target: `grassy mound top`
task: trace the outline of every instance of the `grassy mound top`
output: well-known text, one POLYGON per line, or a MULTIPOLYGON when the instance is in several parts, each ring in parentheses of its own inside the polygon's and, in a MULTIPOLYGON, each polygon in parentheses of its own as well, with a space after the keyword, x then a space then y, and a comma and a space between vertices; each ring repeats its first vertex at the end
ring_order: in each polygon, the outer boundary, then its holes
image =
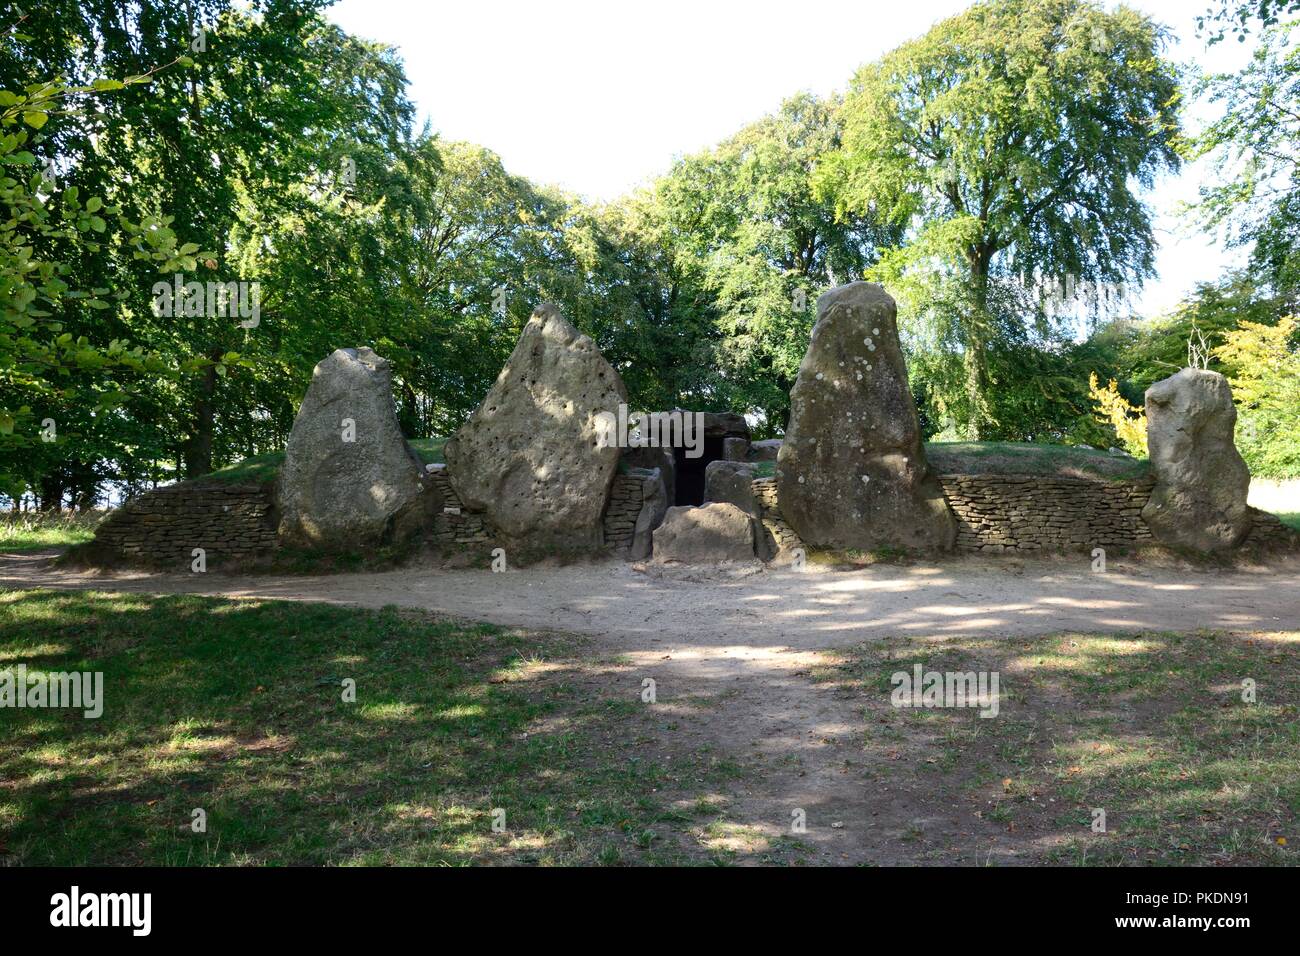
MULTIPOLYGON (((285 457, 283 449, 250 457, 225 467, 205 476, 205 480, 216 480, 231 483, 257 482, 264 483, 274 480, 285 457)), ((411 440, 410 444, 425 464, 444 463, 443 450, 447 438, 432 438, 411 440)))
MULTIPOLYGON (((926 444, 926 452, 931 465, 939 474, 1009 474, 1074 477, 1114 480, 1125 480, 1143 476, 1150 469, 1147 461, 1087 448, 1047 444, 1000 442, 934 442, 926 444)), ((274 479, 284 458, 283 450, 254 456, 214 472, 207 478, 229 482, 268 482, 274 479)), ((425 463, 444 463, 443 450, 447 438, 412 439, 411 444, 425 463)), ((761 462, 756 472, 756 477, 772 477, 775 463, 761 462)))
POLYGON ((1031 443, 995 442, 934 442, 926 444, 926 453, 931 466, 938 474, 1005 474, 1087 478, 1117 481, 1139 478, 1149 472, 1149 463, 1145 460, 1084 447, 1031 443))

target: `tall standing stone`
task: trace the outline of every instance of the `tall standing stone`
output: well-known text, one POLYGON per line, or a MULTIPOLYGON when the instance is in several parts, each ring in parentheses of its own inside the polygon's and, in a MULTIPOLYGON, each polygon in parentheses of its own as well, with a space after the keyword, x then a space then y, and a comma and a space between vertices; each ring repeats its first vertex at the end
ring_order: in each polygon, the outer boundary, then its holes
POLYGON ((426 480, 424 467, 401 433, 392 399, 390 364, 369 348, 339 349, 318 363, 292 429, 278 479, 279 537, 286 544, 328 550, 352 550, 396 542, 416 535, 441 507, 440 495, 426 480))
POLYGON ((1187 368, 1150 386, 1145 395, 1149 457, 1157 481, 1142 515, 1158 543, 1208 552, 1231 549, 1245 540, 1253 521, 1247 503, 1250 474, 1234 443, 1236 412, 1228 382, 1220 373, 1202 369, 1187 368))
POLYGON ((480 406, 444 448, 451 485, 467 507, 484 513, 508 543, 530 555, 596 551, 603 542, 602 519, 621 449, 600 439, 597 415, 614 414, 627 399, 622 380, 589 337, 578 333, 553 304, 544 304, 533 312, 505 366, 480 406))
POLYGON ((777 457, 778 505, 787 522, 805 543, 814 547, 870 550, 886 546, 916 551, 950 550, 957 531, 940 486, 927 463, 897 330, 895 302, 878 284, 856 282, 833 289, 819 298, 817 319, 792 392, 789 426, 777 457))

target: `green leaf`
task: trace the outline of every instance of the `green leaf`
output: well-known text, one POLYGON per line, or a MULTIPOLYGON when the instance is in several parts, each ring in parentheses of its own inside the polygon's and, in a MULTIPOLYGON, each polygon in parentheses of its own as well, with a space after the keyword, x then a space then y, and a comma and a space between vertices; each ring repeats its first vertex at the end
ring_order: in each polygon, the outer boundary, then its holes
POLYGON ((26 124, 34 129, 40 129, 45 125, 49 118, 47 113, 31 111, 23 113, 23 119, 26 124))

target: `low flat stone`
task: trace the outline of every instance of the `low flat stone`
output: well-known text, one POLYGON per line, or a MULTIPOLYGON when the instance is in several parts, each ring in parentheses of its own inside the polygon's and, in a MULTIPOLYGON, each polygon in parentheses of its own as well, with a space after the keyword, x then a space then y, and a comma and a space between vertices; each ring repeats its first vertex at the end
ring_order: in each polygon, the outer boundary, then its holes
POLYGON ((659 563, 713 564, 721 562, 755 561, 755 535, 753 519, 731 503, 717 502, 696 507, 683 506, 669 508, 663 523, 653 533, 654 562, 659 563))

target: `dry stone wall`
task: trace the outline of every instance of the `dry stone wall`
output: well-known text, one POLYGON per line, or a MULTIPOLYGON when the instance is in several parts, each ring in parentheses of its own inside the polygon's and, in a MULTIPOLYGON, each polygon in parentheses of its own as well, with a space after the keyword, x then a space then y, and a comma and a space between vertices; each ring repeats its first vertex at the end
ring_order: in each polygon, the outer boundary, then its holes
POLYGON ((1062 476, 941 474, 941 486, 958 523, 956 550, 985 552, 1088 551, 1095 547, 1127 547, 1151 541, 1152 534, 1140 514, 1150 498, 1155 478, 1147 477, 1130 481, 1108 481, 1062 476))
MULTIPOLYGON (((1065 477, 945 474, 938 477, 958 524, 957 551, 1003 553, 1087 551, 1094 547, 1123 548, 1152 542, 1152 535, 1141 515, 1155 481, 1150 476, 1130 481, 1107 481, 1065 477)), ((93 541, 74 550, 73 557, 100 566, 136 565, 187 571, 194 547, 203 547, 209 569, 269 560, 277 549, 277 517, 272 485, 198 480, 157 489, 130 500, 101 523, 93 541)), ((462 547, 488 551, 500 543, 485 515, 467 509, 456 495, 444 468, 430 474, 430 481, 443 496, 444 508, 436 517, 428 538, 439 547, 462 547)), ((646 497, 651 478, 620 473, 615 479, 603 524, 607 554, 628 558, 639 516, 653 504, 646 497)), ((761 512, 760 555, 766 559, 805 546, 781 514, 775 478, 757 478, 751 485, 761 512)), ((1300 536, 1272 515, 1252 509, 1253 527, 1244 544, 1269 550, 1300 549, 1300 536)))
POLYGON ((469 511, 456 493, 444 467, 429 474, 430 482, 442 496, 443 509, 435 518, 431 537, 439 544, 445 546, 481 546, 493 542, 493 534, 483 514, 469 511))
POLYGON ((194 548, 203 548, 208 569, 270 558, 277 545, 277 520, 271 484, 246 483, 242 484, 197 480, 158 488, 128 501, 99 524, 95 538, 79 554, 100 565, 137 564, 188 571, 194 548))
POLYGON ((633 475, 617 474, 612 485, 610 497, 603 519, 605 547, 615 554, 623 554, 630 549, 634 535, 637 520, 644 505, 645 484, 649 479, 633 475))
POLYGON ((779 552, 803 547, 803 543, 784 519, 779 506, 776 478, 756 478, 752 483, 754 496, 761 510, 759 519, 763 530, 764 558, 774 556, 779 552))
MULTIPOLYGON (((1132 481, 1106 481, 1077 478, 1016 475, 970 475, 952 474, 938 476, 944 495, 957 521, 956 550, 970 552, 1088 551, 1095 547, 1127 547, 1151 541, 1151 534, 1140 514, 1150 495, 1155 479, 1148 477, 1132 481)), ((803 546, 781 514, 775 479, 765 478, 753 482, 755 496, 762 508, 761 519, 772 546, 785 549, 803 546)))

